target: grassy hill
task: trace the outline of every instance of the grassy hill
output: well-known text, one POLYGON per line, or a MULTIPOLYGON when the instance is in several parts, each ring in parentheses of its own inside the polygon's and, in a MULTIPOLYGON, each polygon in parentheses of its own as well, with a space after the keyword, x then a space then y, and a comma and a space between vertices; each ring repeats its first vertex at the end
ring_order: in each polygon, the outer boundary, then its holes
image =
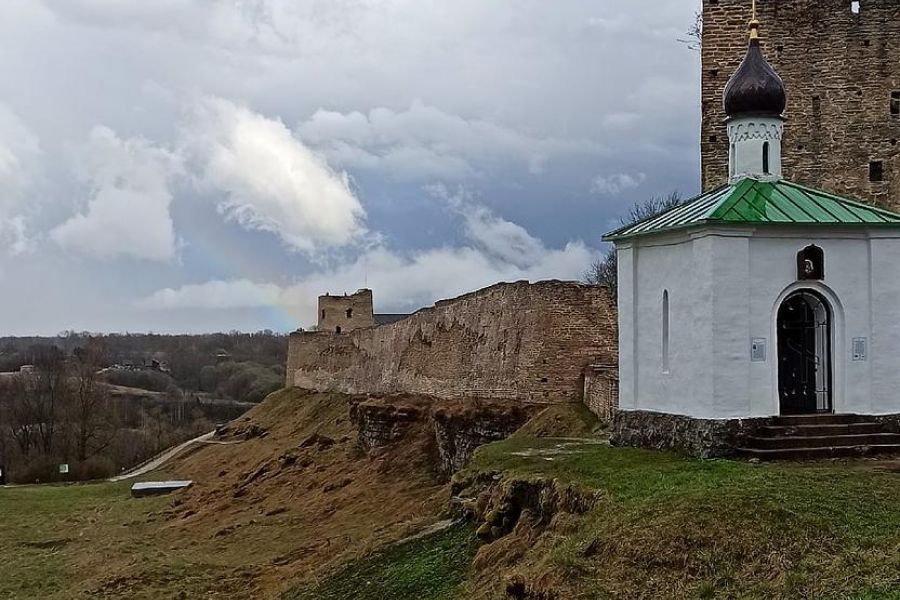
POLYGON ((364 454, 357 447, 347 397, 287 391, 277 393, 230 427, 227 435, 182 457, 158 475, 194 478, 192 489, 170 498, 131 500, 125 484, 0 488, 0 598, 249 598, 394 600, 628 598, 900 598, 900 463, 870 461, 785 465, 693 460, 669 454, 614 448, 588 436, 593 426, 583 411, 556 408, 535 418, 517 436, 479 449, 472 464, 448 486, 434 474, 428 431, 414 426, 397 446, 364 454), (470 520, 422 537, 416 534, 446 516, 452 493, 454 514, 469 514, 470 520))

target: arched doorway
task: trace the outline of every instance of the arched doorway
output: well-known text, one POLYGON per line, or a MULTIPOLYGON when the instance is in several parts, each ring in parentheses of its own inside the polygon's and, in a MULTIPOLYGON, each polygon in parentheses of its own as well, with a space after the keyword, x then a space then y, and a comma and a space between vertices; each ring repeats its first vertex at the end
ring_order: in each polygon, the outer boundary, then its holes
POLYGON ((832 411, 832 311, 827 301, 819 294, 811 290, 800 290, 787 297, 779 309, 777 318, 778 348, 779 397, 781 414, 812 414, 832 411))

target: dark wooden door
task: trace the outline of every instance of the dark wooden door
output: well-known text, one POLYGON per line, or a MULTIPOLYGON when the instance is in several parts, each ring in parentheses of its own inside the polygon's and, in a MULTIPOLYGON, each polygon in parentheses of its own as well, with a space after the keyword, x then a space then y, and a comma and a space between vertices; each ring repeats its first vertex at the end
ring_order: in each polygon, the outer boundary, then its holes
POLYGON ((812 414, 831 411, 831 324, 830 311, 825 300, 813 292, 800 292, 789 297, 782 305, 778 314, 779 394, 782 414, 812 414))

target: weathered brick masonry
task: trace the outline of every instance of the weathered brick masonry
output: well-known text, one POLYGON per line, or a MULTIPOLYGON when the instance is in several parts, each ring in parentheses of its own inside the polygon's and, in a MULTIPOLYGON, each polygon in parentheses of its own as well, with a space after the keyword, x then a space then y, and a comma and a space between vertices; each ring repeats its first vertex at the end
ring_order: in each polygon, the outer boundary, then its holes
POLYGON ((318 300, 318 330, 330 332, 348 332, 358 329, 374 326, 373 303, 372 290, 362 289, 351 295, 335 296, 328 295, 320 296, 318 300))
MULTIPOLYGON (((791 179, 893 208, 900 208, 900 29, 900 0, 862 0, 858 14, 851 10, 851 0, 758 0, 763 49, 767 58, 784 79, 788 92, 787 122, 783 151, 784 176, 791 179), (882 164, 882 181, 869 181, 877 176, 878 163, 882 164)), ((703 186, 706 190, 726 182, 728 165, 728 143, 722 99, 725 84, 746 52, 749 0, 703 0, 704 24, 702 59, 702 134, 701 141, 703 186)))
POLYGON ((291 334, 287 370, 287 385, 320 390, 334 390, 350 393, 416 393, 450 399, 462 398, 501 399, 543 403, 580 401, 584 390, 584 369, 591 364, 616 364, 617 320, 614 296, 608 289, 569 282, 549 281, 532 284, 525 282, 495 285, 424 309, 399 322, 339 335, 326 332, 300 332, 291 334))

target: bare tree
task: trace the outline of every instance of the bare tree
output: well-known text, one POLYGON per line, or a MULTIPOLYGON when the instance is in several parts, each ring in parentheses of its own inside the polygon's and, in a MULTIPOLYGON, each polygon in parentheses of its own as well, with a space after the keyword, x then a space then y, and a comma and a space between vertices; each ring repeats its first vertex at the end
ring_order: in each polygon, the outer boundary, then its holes
POLYGON ((692 51, 702 51, 703 29, 703 14, 702 10, 696 10, 694 21, 686 33, 684 38, 679 38, 678 42, 685 44, 692 51))
MULTIPOLYGON (((684 200, 678 192, 674 191, 667 196, 652 197, 644 201, 635 203, 629 210, 626 216, 621 218, 620 222, 623 227, 648 219, 683 204, 684 200)), ((583 276, 584 281, 589 284, 610 287, 614 292, 617 288, 617 255, 616 250, 613 245, 602 258, 593 262, 583 276)))
POLYGON ((98 372, 106 363, 106 348, 100 339, 92 339, 83 348, 79 348, 74 351, 72 392, 70 400, 67 420, 73 434, 77 461, 84 461, 107 448, 114 437, 118 428, 117 420, 110 398, 108 386, 99 379, 98 372))
POLYGON ((617 282, 617 257, 615 248, 613 245, 602 258, 593 262, 583 276, 584 281, 591 285, 607 286, 615 289, 617 282))
POLYGON ((68 366, 63 352, 54 346, 37 347, 34 352, 34 373, 22 376, 26 384, 23 399, 32 426, 36 429, 42 451, 47 455, 51 455, 54 449, 59 446, 56 436, 69 390, 68 366))

